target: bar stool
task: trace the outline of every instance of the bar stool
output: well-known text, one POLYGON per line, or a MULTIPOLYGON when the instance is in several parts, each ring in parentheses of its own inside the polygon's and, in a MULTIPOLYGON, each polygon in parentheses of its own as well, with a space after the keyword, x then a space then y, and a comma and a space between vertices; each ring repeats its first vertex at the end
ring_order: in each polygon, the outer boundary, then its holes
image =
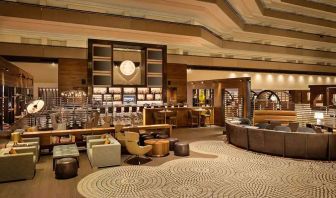
POLYGON ((131 123, 131 118, 130 107, 128 106, 124 106, 123 109, 122 117, 125 122, 125 124, 130 125, 131 123))
POLYGON ((122 113, 122 109, 121 106, 118 106, 114 108, 115 111, 113 112, 115 112, 113 116, 113 124, 115 125, 120 122, 121 122, 122 116, 121 111, 122 113))
POLYGON ((137 110, 138 118, 138 123, 141 124, 143 123, 143 114, 144 106, 139 106, 137 110))
POLYGON ((139 122, 138 121, 137 106, 131 106, 131 112, 130 113, 132 125, 137 125, 139 122))
POLYGON ((172 113, 168 114, 168 116, 167 116, 169 121, 169 125, 170 124, 173 126, 177 127, 177 112, 175 109, 172 113))

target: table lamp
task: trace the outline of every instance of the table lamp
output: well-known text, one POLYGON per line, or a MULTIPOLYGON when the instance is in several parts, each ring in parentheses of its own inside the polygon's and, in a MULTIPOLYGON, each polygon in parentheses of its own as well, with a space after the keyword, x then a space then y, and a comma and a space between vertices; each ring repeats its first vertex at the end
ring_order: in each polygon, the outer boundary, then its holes
POLYGON ((21 134, 18 132, 15 132, 11 133, 11 139, 13 142, 15 146, 18 142, 22 141, 21 140, 21 134))
POLYGON ((314 114, 314 118, 317 119, 317 125, 321 125, 322 123, 322 119, 324 118, 324 114, 321 112, 315 112, 314 114))

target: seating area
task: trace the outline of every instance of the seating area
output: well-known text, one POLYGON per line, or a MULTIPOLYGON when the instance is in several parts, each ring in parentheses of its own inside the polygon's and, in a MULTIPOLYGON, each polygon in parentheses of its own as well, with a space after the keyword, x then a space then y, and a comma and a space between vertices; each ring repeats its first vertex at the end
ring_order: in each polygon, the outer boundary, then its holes
POLYGON ((277 126, 273 129, 262 128, 244 125, 233 124, 227 121, 226 126, 226 131, 229 143, 239 147, 257 152, 286 157, 320 160, 336 160, 336 134, 324 133, 316 133, 313 129, 304 127, 299 127, 297 131, 292 132, 288 126, 277 126))
POLYGON ((0 198, 195 198, 336 198, 336 0, 89 0, 0 0, 0 198))
MULTIPOLYGON (((175 138, 170 138, 166 130, 150 132, 143 130, 139 133, 138 131, 130 132, 128 127, 121 125, 116 125, 114 133, 105 133, 97 135, 85 135, 85 148, 87 157, 93 169, 100 168, 119 166, 125 163, 137 165, 143 164, 151 161, 151 157, 164 157, 168 155, 170 150, 175 151, 176 156, 189 156, 189 144, 185 143, 182 145, 175 146, 179 139, 175 138), (123 158, 124 155, 129 156, 127 159, 123 158)), ((3 174, 0 174, 0 182, 5 182, 28 179, 33 179, 36 171, 36 165, 39 161, 41 149, 39 137, 31 138, 22 138, 22 132, 13 132, 11 141, 6 142, 5 147, 0 149, 0 168, 3 174)), ((55 179, 68 179, 77 176, 77 170, 80 169, 80 148, 75 144, 61 144, 59 145, 53 145, 52 156, 53 161, 50 165, 55 173, 55 179)))

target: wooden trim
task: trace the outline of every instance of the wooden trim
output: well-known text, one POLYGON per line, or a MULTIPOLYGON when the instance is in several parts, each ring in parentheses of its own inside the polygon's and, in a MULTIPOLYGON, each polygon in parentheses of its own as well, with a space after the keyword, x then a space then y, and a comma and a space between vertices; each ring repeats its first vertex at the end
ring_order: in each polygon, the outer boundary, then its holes
MULTIPOLYGON (((78 136, 87 135, 91 135, 109 133, 113 132, 116 129, 113 127, 110 127, 106 128, 97 128, 81 129, 61 130, 42 131, 30 132, 24 132, 21 137, 40 137, 40 144, 42 147, 51 146, 50 141, 50 137, 52 136, 73 135, 78 136)), ((142 130, 161 129, 168 129, 169 135, 171 138, 173 134, 173 130, 171 125, 167 124, 158 124, 156 125, 144 125, 133 127, 124 127, 123 130, 126 131, 137 131, 142 130)))
POLYGON ((292 74, 297 74, 316 75, 321 75, 332 76, 336 75, 336 72, 332 72, 308 71, 301 71, 285 70, 265 69, 248 68, 230 67, 211 66, 199 65, 189 65, 188 67, 189 69, 202 70, 208 70, 227 71, 231 71, 250 72, 271 73, 275 73, 292 74))

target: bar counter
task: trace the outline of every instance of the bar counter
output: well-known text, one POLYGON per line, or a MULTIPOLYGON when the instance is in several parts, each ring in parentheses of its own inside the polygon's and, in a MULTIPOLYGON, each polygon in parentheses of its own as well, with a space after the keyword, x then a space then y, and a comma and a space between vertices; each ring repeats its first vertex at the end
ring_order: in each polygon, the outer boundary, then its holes
MULTIPOLYGON (((188 112, 188 111, 192 111, 193 115, 197 116, 201 114, 203 112, 198 112, 198 110, 202 109, 211 111, 209 119, 205 119, 205 125, 210 125, 214 124, 214 108, 212 107, 169 107, 167 108, 145 108, 143 111, 143 119, 144 125, 159 124, 163 124, 164 122, 163 123, 159 123, 155 122, 154 116, 154 112, 158 112, 163 110, 167 110, 172 112, 176 112, 176 127, 192 127, 190 115, 189 117, 188 112)), ((169 113, 167 113, 167 116, 169 116, 169 113)), ((171 124, 168 121, 167 124, 171 124)))

